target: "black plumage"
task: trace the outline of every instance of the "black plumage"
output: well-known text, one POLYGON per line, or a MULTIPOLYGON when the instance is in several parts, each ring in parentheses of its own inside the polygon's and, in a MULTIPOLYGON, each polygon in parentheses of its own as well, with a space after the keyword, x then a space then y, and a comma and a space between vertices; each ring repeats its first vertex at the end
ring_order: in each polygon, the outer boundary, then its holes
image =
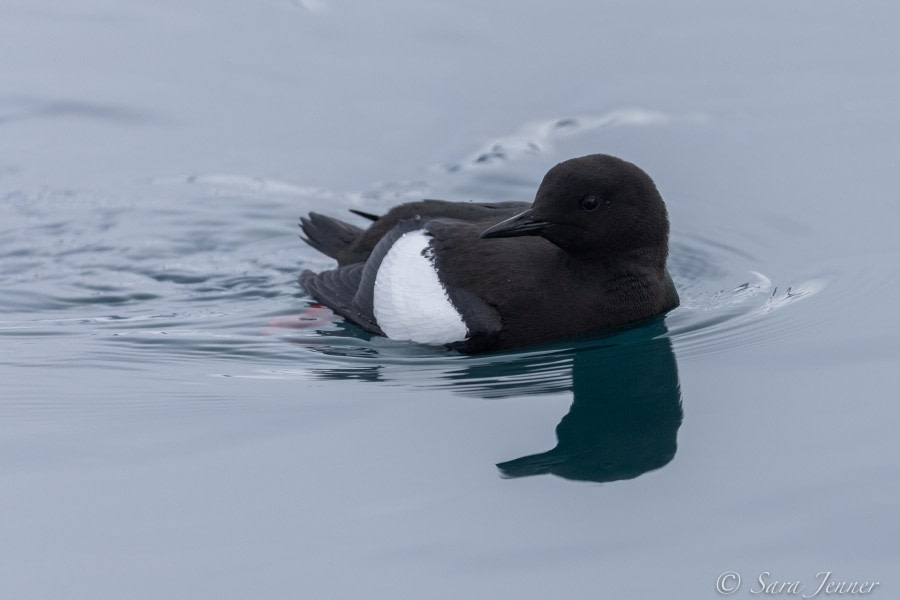
POLYGON ((380 264, 393 243, 407 232, 421 228, 430 236, 429 254, 443 287, 468 328, 467 339, 450 345, 470 353, 533 345, 613 329, 658 315, 678 306, 678 296, 666 267, 669 227, 665 205, 651 178, 637 166, 612 156, 597 154, 565 161, 552 168, 543 179, 532 205, 514 202, 483 204, 428 200, 400 205, 373 221, 366 230, 314 213, 300 222, 309 244, 337 260, 340 268, 316 274, 306 270, 300 277, 301 285, 319 301, 368 330, 382 334, 372 309, 372 290, 380 264))

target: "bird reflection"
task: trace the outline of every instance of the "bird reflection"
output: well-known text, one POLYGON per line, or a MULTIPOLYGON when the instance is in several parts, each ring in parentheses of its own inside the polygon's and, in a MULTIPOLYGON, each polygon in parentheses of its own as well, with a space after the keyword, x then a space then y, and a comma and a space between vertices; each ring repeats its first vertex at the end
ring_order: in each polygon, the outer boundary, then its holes
POLYGON ((618 338, 616 343, 576 351, 572 364, 572 380, 573 402, 568 413, 555 428, 558 442, 554 449, 497 464, 505 477, 519 477, 551 473, 567 479, 602 482, 630 479, 668 464, 674 457, 677 446, 677 432, 682 422, 683 415, 676 362, 669 338, 661 336, 667 331, 661 321, 654 326, 633 330, 618 338))
MULTIPOLYGON (((503 462, 496 465, 506 479, 550 473, 571 480, 602 482, 630 479, 668 464, 674 457, 677 446, 677 435, 683 416, 676 360, 663 318, 601 339, 522 352, 473 357, 453 355, 409 358, 389 359, 373 366, 373 356, 388 358, 372 347, 356 352, 358 358, 368 355, 364 364, 317 370, 317 376, 328 379, 352 379, 376 382, 403 382, 413 387, 449 389, 465 395, 492 398, 571 392, 574 399, 568 413, 556 427, 557 445, 548 451, 503 462)), ((320 352, 346 355, 346 348, 318 348, 320 352)))

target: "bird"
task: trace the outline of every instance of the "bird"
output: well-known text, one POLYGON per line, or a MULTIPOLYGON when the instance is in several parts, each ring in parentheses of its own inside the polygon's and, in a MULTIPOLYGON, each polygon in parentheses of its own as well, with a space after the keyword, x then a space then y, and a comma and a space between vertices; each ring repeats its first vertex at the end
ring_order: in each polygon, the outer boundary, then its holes
POLYGON ((679 306, 679 296, 666 266, 670 225, 665 204, 651 176, 634 164, 608 154, 594 154, 562 161, 546 173, 531 204, 523 202, 473 203, 429 199, 398 205, 381 216, 353 209, 354 213, 372 222, 366 229, 314 212, 300 219, 304 242, 338 262, 337 268, 320 272, 303 270, 298 282, 313 299, 369 332, 399 340, 450 348, 469 354, 517 349, 610 332, 651 320, 679 306))

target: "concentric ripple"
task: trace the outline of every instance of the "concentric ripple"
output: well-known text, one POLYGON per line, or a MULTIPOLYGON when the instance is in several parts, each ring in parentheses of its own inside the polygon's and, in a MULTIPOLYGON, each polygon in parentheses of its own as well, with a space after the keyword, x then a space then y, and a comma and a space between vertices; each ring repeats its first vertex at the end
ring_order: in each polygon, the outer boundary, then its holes
POLYGON ((572 390, 572 364, 577 355, 608 347, 633 347, 637 361, 647 336, 669 338, 678 361, 700 359, 711 354, 771 343, 815 325, 802 311, 782 310, 823 290, 830 277, 813 274, 779 282, 751 252, 711 237, 673 231, 669 267, 681 295, 682 305, 665 317, 663 329, 642 328, 596 339, 483 356, 464 356, 452 351, 372 336, 312 303, 295 282, 302 268, 327 269, 333 264, 297 241, 296 218, 326 201, 338 212, 364 202, 373 210, 430 194, 423 182, 381 184, 366 193, 337 193, 297 184, 238 175, 218 174, 160 178, 130 191, 129 199, 72 191, 12 192, 0 199, 3 230, 0 239, 0 337, 27 340, 6 362, 15 365, 82 364, 102 368, 154 369, 154 365, 196 361, 199 376, 294 379, 348 379, 490 397, 556 393, 572 390))
POLYGON ((696 236, 687 236, 672 245, 669 267, 681 297, 681 305, 667 316, 668 331, 680 359, 688 359, 741 347, 772 341, 813 324, 802 319, 789 320, 787 324, 776 318, 772 313, 819 292, 825 288, 827 281, 825 277, 809 277, 793 283, 779 285, 757 269, 757 261, 751 256, 726 244, 696 236))

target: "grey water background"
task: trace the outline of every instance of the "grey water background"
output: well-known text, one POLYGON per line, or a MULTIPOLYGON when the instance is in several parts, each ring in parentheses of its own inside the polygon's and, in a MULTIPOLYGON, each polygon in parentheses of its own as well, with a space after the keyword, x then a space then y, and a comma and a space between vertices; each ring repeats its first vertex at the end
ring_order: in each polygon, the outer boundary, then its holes
POLYGON ((879 597, 896 594, 899 526, 898 358, 900 95, 897 3, 810 1, 636 3, 241 1, 3 0, 0 6, 0 595, 5 598, 275 598, 716 597, 715 579, 726 570, 741 573, 745 598, 761 572, 814 589, 816 573, 830 570, 838 580, 880 581, 879 597), (684 303, 661 324, 613 339, 474 358, 368 336, 314 308, 294 281, 298 270, 332 265, 297 239, 296 220, 311 209, 340 217, 353 207, 375 212, 411 199, 530 200, 545 170, 560 160, 592 152, 615 153, 651 173, 668 203, 672 224, 671 269, 684 303))

